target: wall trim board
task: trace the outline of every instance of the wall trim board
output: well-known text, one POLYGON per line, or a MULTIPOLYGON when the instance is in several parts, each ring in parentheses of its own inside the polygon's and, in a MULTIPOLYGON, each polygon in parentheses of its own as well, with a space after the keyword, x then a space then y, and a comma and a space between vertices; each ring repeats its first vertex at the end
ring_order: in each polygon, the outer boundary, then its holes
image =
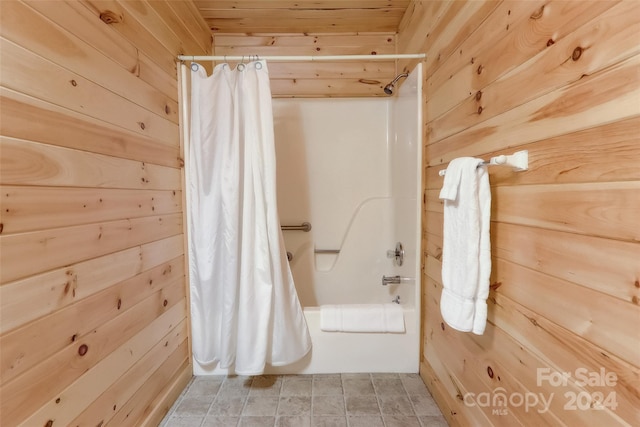
POLYGON ((191 369, 192 353, 192 341, 191 290, 190 236, 189 231, 190 218, 189 205, 190 184, 187 177, 187 165, 190 165, 190 119, 189 110, 191 103, 191 98, 190 94, 191 86, 191 74, 186 64, 182 63, 178 66, 177 76, 179 91, 179 98, 184 101, 180 105, 180 156, 184 160, 180 176, 182 186, 183 190, 181 196, 182 196, 183 244, 183 257, 185 282, 184 282, 186 303, 189 308, 189 314, 187 317, 188 341, 188 348, 187 353, 191 369))

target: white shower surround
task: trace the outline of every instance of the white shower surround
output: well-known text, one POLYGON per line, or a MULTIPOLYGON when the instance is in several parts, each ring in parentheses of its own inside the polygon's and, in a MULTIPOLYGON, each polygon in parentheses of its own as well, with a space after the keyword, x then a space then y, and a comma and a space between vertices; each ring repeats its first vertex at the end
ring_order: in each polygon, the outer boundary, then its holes
POLYGON ((419 368, 420 326, 420 185, 421 149, 420 118, 421 70, 415 69, 395 97, 370 99, 335 99, 275 100, 274 107, 278 169, 278 202, 281 222, 288 225, 309 221, 313 227, 311 232, 285 232, 285 244, 294 256, 291 267, 312 338, 313 347, 310 355, 292 365, 271 369, 275 373, 392 372, 417 372, 419 368), (405 314, 406 334, 373 334, 324 332, 320 330, 320 304, 386 303, 399 295, 405 314), (386 256, 386 251, 395 247, 397 241, 403 242, 406 258, 402 267, 397 267, 386 256), (410 279, 398 285, 381 286, 381 275, 399 275, 410 279), (340 249, 339 255, 313 253, 315 249, 340 249))
MULTIPOLYGON (((290 263, 314 348, 305 358, 291 365, 267 368, 266 373, 291 374, 354 372, 418 372, 420 340, 420 263, 421 189, 420 183, 421 157, 421 65, 417 66, 392 98, 325 99, 275 99, 273 103, 276 141, 278 206, 281 225, 296 225, 308 220, 312 225, 312 232, 284 231, 286 249, 295 256, 290 263), (324 332, 320 330, 320 304, 348 304, 387 303, 397 296, 404 310, 406 330, 405 334, 324 332), (400 268, 386 257, 387 250, 393 249, 397 241, 402 241, 405 251, 405 262, 400 268), (397 285, 381 286, 381 275, 399 275, 408 279, 397 285), (340 254, 315 254, 314 249, 340 249, 340 254)), ((226 374, 226 370, 204 367, 194 362, 195 375, 226 374)))

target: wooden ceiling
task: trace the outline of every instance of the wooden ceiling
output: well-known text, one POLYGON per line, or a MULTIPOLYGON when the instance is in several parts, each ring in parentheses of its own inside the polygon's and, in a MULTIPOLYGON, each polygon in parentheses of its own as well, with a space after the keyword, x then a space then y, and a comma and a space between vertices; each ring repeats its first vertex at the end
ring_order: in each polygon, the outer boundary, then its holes
POLYGON ((397 32, 401 20, 411 0, 196 0, 195 3, 213 33, 326 33, 397 32))

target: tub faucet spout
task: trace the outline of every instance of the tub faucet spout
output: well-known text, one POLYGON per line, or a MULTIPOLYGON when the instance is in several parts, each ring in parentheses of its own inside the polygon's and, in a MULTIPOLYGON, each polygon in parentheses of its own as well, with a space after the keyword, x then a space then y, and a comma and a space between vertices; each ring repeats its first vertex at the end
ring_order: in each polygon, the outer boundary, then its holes
POLYGON ((401 276, 398 275, 394 276, 384 276, 383 274, 382 279, 382 285, 385 286, 389 284, 400 284, 401 282, 401 276))

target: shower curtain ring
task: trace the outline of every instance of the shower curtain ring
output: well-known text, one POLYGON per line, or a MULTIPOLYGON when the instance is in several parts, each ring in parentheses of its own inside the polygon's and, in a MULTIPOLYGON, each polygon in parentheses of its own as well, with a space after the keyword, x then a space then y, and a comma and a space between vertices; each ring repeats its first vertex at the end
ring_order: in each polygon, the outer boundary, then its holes
POLYGON ((195 62, 192 62, 190 67, 193 72, 194 72, 198 71, 199 67, 199 64, 195 62))

